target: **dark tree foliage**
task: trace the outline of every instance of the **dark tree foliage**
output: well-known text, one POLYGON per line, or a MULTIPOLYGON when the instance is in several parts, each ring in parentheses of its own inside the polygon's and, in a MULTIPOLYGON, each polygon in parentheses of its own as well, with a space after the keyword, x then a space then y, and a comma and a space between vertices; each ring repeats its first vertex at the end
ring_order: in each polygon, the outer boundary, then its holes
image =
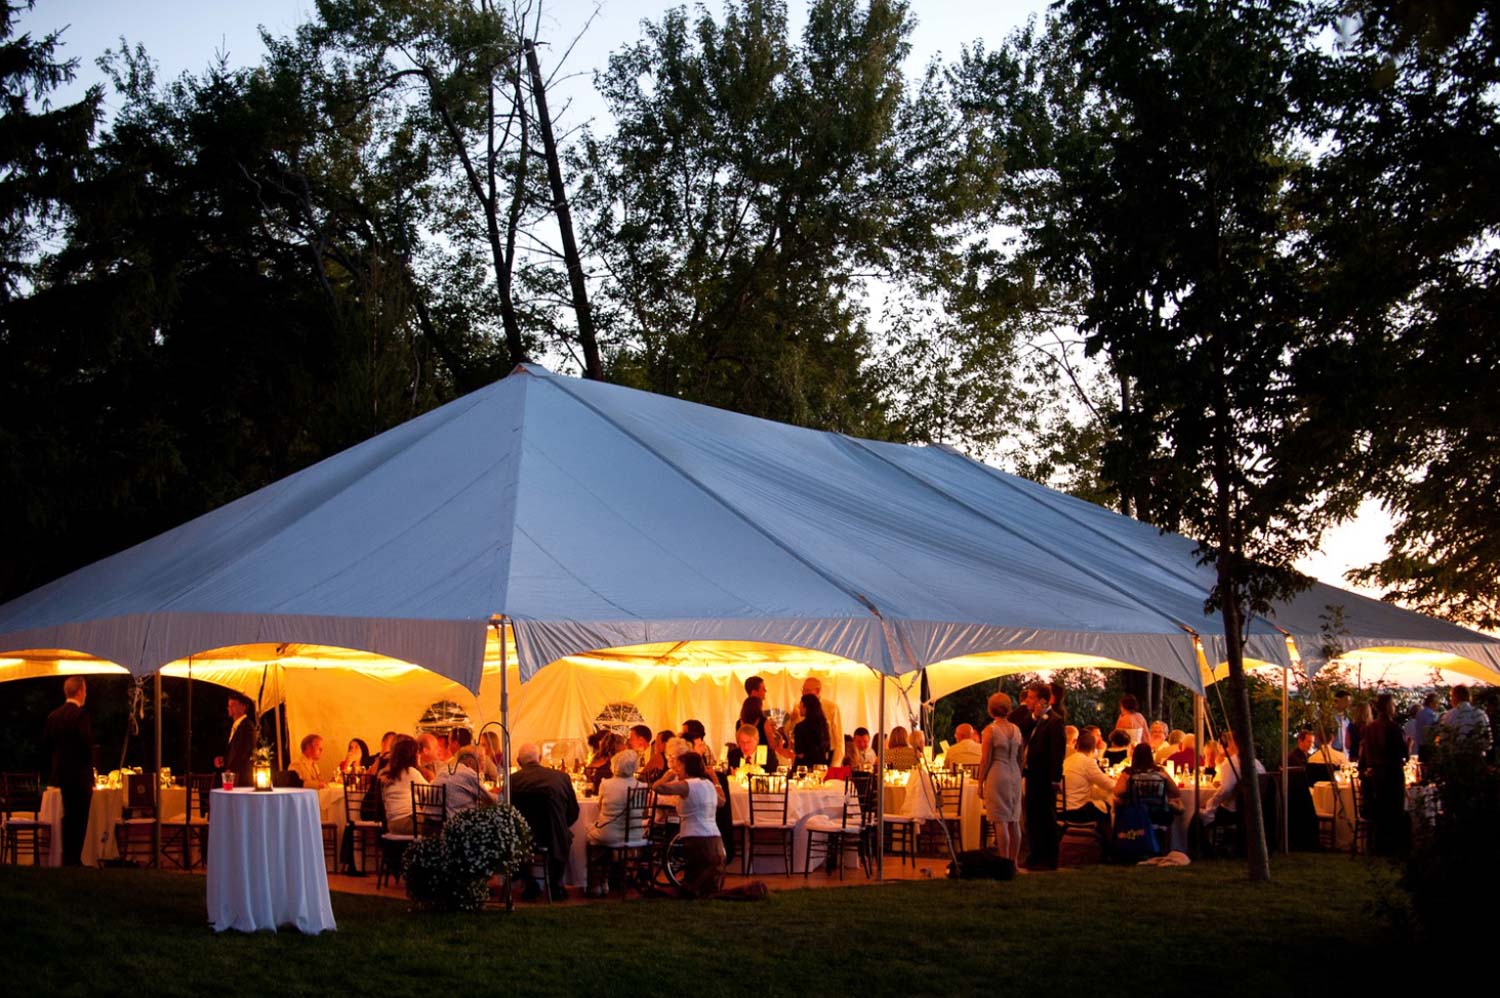
POLYGON ((1385 472, 1376 488, 1396 518, 1388 557, 1354 574, 1357 581, 1388 587, 1388 597, 1475 627, 1500 628, 1500 295, 1500 112, 1494 95, 1500 83, 1500 13, 1491 2, 1424 3, 1376 1, 1322 5, 1327 21, 1340 17, 1343 31, 1327 74, 1328 91, 1317 107, 1330 153, 1320 165, 1316 197, 1329 207, 1312 243, 1327 263, 1321 297, 1326 322, 1366 345, 1367 360, 1349 395, 1370 412, 1372 459, 1385 472))
POLYGON ((875 341, 860 297, 868 278, 915 273, 940 250, 938 237, 964 173, 944 159, 951 123, 929 89, 910 92, 902 73, 909 29, 906 5, 888 0, 815 0, 800 42, 789 39, 785 4, 773 0, 728 3, 721 19, 677 9, 645 27, 643 40, 616 53, 597 82, 615 117, 615 134, 584 145, 593 221, 592 246, 608 275, 601 298, 614 330, 613 378, 649 389, 794 423, 884 436, 893 432, 872 366, 875 341))

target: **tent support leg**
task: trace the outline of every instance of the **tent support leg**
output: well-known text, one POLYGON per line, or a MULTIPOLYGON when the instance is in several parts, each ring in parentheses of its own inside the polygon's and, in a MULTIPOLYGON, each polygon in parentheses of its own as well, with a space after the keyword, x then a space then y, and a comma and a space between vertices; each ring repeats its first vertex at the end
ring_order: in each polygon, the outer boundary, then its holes
POLYGON ((1280 796, 1280 826, 1279 831, 1282 853, 1290 853, 1288 804, 1289 800, 1288 784, 1289 772, 1287 747, 1288 735, 1289 670, 1283 670, 1283 683, 1281 703, 1282 738, 1280 796))
POLYGON ((877 757, 875 780, 877 789, 876 836, 876 882, 883 882, 884 835, 884 799, 885 795, 884 778, 884 759, 886 716, 886 686, 887 678, 884 673, 878 673, 880 679, 879 688, 877 757))
POLYGON ((153 789, 154 809, 154 831, 153 868, 160 869, 162 865, 162 821, 161 788, 162 744, 163 727, 162 722, 162 675, 159 668, 155 673, 153 695, 155 772, 151 775, 155 782, 153 789))

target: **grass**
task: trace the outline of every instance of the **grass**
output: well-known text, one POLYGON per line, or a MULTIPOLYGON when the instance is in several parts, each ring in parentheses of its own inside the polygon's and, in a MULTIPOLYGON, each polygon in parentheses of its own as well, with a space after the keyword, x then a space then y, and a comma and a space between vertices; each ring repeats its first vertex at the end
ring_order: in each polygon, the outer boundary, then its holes
POLYGON ((637 996, 746 994, 957 995, 1034 991, 1052 996, 1117 993, 1224 995, 1298 993, 1393 983, 1392 974, 1415 963, 1371 905, 1392 879, 1388 870, 1336 855, 1279 858, 1271 884, 1249 885, 1240 863, 1205 863, 1178 869, 1100 867, 1018 878, 1013 883, 921 881, 842 889, 783 891, 760 903, 641 900, 455 916, 414 913, 401 900, 334 893, 339 932, 306 938, 294 932, 215 935, 206 925, 203 878, 138 871, 0 868, 0 929, 9 993, 63 995, 120 993, 193 996, 254 989, 280 995, 444 995, 458 992, 637 996))

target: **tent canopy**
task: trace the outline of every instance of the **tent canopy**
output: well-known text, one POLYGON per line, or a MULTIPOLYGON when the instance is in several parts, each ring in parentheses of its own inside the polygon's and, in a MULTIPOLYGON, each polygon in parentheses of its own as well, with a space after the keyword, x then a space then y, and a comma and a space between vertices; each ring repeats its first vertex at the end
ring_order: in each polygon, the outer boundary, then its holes
MULTIPOLYGON (((978 464, 945 449, 882 444, 779 424, 607 384, 564 378, 527 364, 510 376, 115 556, 102 560, 0 607, 0 649, 69 648, 143 674, 211 648, 292 643, 347 648, 422 666, 476 694, 483 680, 487 629, 497 614, 511 622, 520 677, 529 679, 547 664, 603 649, 659 643, 749 642, 806 648, 893 674, 989 652, 1041 652, 1133 664, 1201 689, 1191 635, 1197 633, 1219 658, 1218 620, 1202 610, 1212 578, 1194 559, 1192 542, 978 464)), ((1249 654, 1285 664, 1287 632, 1314 648, 1325 604, 1345 606, 1346 645, 1398 645, 1448 653, 1500 672, 1500 641, 1329 587, 1321 587, 1250 626, 1249 654)))

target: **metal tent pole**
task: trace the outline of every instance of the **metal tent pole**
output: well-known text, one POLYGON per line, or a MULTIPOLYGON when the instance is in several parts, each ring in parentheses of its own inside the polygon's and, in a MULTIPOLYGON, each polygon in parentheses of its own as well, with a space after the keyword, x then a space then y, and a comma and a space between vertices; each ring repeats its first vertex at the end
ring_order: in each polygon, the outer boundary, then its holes
POLYGON ((159 667, 154 676, 154 740, 155 770, 153 774, 154 826, 153 867, 160 870, 162 863, 162 816, 161 793, 162 749, 162 674, 159 667))
POLYGON ((1288 791, 1289 768, 1288 763, 1287 741, 1288 737, 1289 670, 1283 670, 1283 685, 1281 702, 1282 738, 1280 793, 1280 827, 1281 849, 1284 854, 1290 852, 1289 833, 1289 818, 1287 811, 1289 798, 1288 791))
POLYGON ((192 658, 190 655, 188 659, 186 690, 186 729, 184 762, 185 776, 191 776, 193 771, 192 760, 192 699, 193 689, 192 666, 192 658))
POLYGON ((501 696, 500 703, 502 754, 503 758, 501 769, 502 799, 506 804, 511 804, 511 768, 512 758, 509 722, 508 665, 505 617, 500 615, 493 618, 499 644, 501 671, 501 696))
POLYGON ((884 803, 885 791, 884 774, 886 710, 886 682, 887 678, 883 672, 879 672, 879 690, 877 756, 877 764, 874 776, 877 789, 876 838, 876 882, 883 881, 884 833, 884 803))

